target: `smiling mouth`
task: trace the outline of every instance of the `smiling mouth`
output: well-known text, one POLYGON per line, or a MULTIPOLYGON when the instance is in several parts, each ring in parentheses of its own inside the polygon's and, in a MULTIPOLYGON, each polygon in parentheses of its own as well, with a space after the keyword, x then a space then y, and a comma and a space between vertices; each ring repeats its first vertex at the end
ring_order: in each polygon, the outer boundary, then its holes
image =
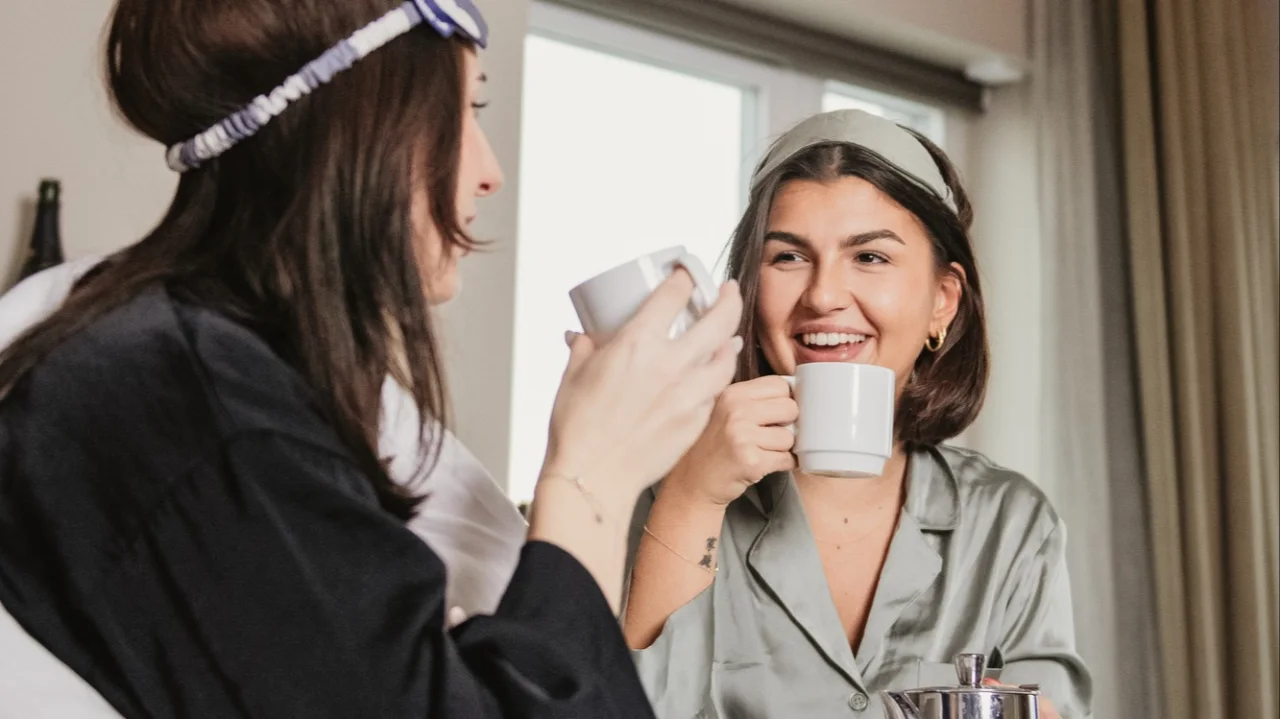
POLYGON ((813 362, 849 362, 862 361, 870 336, 865 334, 838 332, 813 332, 796 334, 793 339, 796 344, 795 358, 798 365, 813 362))
POLYGON ((806 347, 817 349, 824 349, 839 348, 848 345, 859 345, 866 342, 868 335, 861 334, 839 333, 805 333, 796 336, 796 340, 806 347))

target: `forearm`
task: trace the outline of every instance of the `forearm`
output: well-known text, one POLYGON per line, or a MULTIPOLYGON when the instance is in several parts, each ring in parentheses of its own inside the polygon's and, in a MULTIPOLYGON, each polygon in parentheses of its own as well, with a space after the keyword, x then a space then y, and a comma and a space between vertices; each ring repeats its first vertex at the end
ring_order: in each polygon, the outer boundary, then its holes
POLYGON ((572 555, 588 570, 600 587, 615 614, 619 611, 625 560, 628 524, 635 502, 611 496, 615 493, 585 491, 574 484, 572 479, 545 474, 538 484, 529 514, 530 527, 528 537, 532 541, 542 541, 557 545, 572 555))
POLYGON ((647 648, 657 639, 670 615, 709 587, 714 579, 725 507, 690 499, 669 483, 658 494, 637 551, 624 620, 624 631, 629 645, 634 649, 647 648))

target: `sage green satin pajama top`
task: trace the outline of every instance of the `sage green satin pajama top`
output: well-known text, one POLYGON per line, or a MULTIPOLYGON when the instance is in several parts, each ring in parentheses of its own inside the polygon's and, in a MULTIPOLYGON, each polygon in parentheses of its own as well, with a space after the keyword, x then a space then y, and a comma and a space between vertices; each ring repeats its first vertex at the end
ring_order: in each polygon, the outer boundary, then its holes
MULTIPOLYGON (((1090 717, 1091 678, 1075 648, 1071 595, 1065 556, 1066 529, 1041 491, 1023 476, 995 465, 975 452, 945 446, 915 450, 909 459, 905 504, 875 593, 860 647, 851 649, 827 586, 818 550, 790 474, 771 475, 728 507, 719 552, 720 568, 713 585, 671 616, 654 645, 633 654, 659 719, 768 719, 885 717, 879 691, 958 684, 951 657, 962 652, 999 653, 1004 662, 997 678, 1005 684, 1038 684, 1066 719, 1090 717)), ((633 557, 655 494, 647 491, 638 508, 630 535, 633 557)))

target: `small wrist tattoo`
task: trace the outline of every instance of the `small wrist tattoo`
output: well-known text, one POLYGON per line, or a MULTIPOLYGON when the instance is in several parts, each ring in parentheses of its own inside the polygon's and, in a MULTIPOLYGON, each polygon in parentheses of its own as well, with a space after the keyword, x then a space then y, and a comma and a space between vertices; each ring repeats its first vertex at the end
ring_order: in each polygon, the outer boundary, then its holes
POLYGON ((718 566, 715 562, 715 549, 717 545, 717 539, 713 537, 706 540, 706 552, 701 560, 696 561, 682 554, 655 534, 645 524, 644 532, 677 557, 714 575, 718 572, 718 566))
POLYGON ((706 539, 705 553, 698 565, 708 570, 712 570, 715 557, 715 552, 717 544, 717 540, 714 536, 706 539))

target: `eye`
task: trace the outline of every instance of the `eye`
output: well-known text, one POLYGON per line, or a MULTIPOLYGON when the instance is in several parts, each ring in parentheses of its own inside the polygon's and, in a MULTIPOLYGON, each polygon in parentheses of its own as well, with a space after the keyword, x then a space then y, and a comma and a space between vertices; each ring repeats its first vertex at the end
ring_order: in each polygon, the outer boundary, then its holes
POLYGON ((888 259, 882 254, 874 252, 859 252, 855 257, 856 262, 860 264, 883 264, 888 262, 888 259))
POLYGON ((481 111, 489 106, 488 100, 483 102, 472 102, 471 107, 473 110, 474 114, 478 117, 481 111))
POLYGON ((799 262, 803 262, 805 258, 798 252, 789 250, 780 252, 774 255, 768 264, 775 265, 793 264, 799 262))

